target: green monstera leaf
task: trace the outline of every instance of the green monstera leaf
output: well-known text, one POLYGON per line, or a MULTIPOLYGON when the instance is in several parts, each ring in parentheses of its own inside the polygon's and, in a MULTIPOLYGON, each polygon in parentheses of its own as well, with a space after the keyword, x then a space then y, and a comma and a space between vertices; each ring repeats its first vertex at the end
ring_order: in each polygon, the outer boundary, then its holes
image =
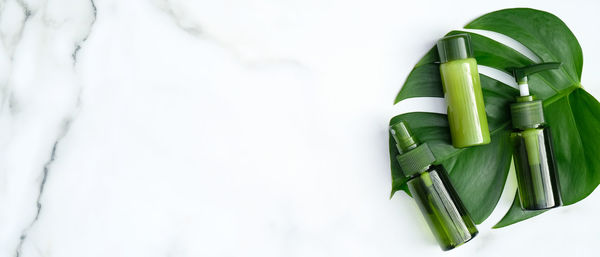
MULTIPOLYGON (((547 12, 524 8, 502 10, 486 14, 465 25, 466 29, 486 30, 503 34, 514 39, 526 47, 543 62, 562 62, 561 69, 542 72, 529 76, 530 91, 544 102, 546 120, 552 133, 563 201, 566 206, 575 203, 588 196, 600 182, 600 137, 595 136, 600 133, 600 103, 583 89, 580 82, 583 63, 582 50, 575 36, 559 18, 547 12)), ((406 120, 420 140, 429 143, 439 164, 445 167, 455 188, 475 221, 479 224, 489 216, 497 204, 505 184, 512 157, 512 150, 509 140, 511 125, 509 105, 518 93, 516 89, 482 74, 481 81, 492 142, 487 145, 461 149, 452 148, 446 115, 418 112, 399 115, 391 119, 390 125, 401 119, 406 120)), ((435 45, 414 67, 396 98, 395 103, 414 97, 443 97, 437 52, 435 45)), ((487 37, 471 32, 453 31, 447 34, 468 33, 472 36, 472 45, 478 64, 505 71, 509 68, 530 65, 536 62, 512 48, 487 37)), ((525 212, 520 209, 518 193, 512 206, 504 217, 495 227, 503 227, 530 218, 544 211, 525 212)), ((405 178, 395 160, 398 153, 390 136, 390 154, 392 174, 392 194, 399 190, 407 191, 405 178)))

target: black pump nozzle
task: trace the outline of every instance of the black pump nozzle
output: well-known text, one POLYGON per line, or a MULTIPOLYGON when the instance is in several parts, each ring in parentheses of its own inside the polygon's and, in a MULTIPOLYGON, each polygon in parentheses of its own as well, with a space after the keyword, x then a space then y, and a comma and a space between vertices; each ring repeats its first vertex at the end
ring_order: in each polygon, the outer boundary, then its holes
POLYGON ((559 62, 548 62, 546 63, 541 63, 518 68, 509 68, 509 72, 510 70, 518 84, 527 83, 527 76, 538 72, 552 69, 556 69, 560 67, 561 63, 559 62))
POLYGON ((507 68, 513 75, 519 86, 520 97, 529 96, 529 88, 527 83, 528 79, 527 76, 535 73, 552 69, 556 69, 560 67, 561 63, 559 62, 550 62, 544 63, 536 64, 518 68, 507 68))

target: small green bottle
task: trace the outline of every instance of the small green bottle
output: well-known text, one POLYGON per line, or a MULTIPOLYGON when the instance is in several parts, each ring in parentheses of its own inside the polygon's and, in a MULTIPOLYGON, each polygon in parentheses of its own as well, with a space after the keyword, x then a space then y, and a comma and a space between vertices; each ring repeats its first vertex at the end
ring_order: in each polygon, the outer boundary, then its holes
POLYGON ((525 210, 538 210, 554 208, 562 205, 557 171, 553 151, 552 139, 549 128, 545 123, 542 100, 535 100, 534 96, 530 95, 527 80, 527 76, 534 73, 551 69, 557 69, 561 63, 543 63, 520 68, 512 69, 513 74, 519 86, 520 95, 510 107, 512 118, 513 131, 511 135, 511 141, 514 149, 513 154, 521 206, 525 210))
POLYGON ((470 37, 468 34, 457 34, 442 38, 438 41, 437 46, 441 64, 440 71, 444 94, 447 104, 447 112, 453 147, 460 148, 490 143, 490 137, 480 81, 477 65, 471 46, 470 37))
POLYGON ((420 209, 436 239, 443 250, 450 250, 472 239, 478 232, 474 223, 450 182, 445 171, 442 166, 433 165, 435 158, 427 143, 419 144, 413 136, 403 120, 391 126, 390 131, 396 142, 396 146, 399 152, 397 159, 404 175, 408 177, 407 185, 413 197, 420 209))

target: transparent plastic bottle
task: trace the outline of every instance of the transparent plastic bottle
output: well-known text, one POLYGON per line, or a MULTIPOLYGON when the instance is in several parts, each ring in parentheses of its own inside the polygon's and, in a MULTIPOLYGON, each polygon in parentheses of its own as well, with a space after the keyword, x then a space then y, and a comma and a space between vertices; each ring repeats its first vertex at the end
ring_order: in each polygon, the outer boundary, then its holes
POLYGON ((477 235, 478 231, 467 210, 462 203, 458 195, 452 186, 446 172, 442 166, 433 165, 435 159, 427 144, 419 144, 411 134, 405 122, 401 121, 390 128, 400 154, 397 159, 404 174, 409 178, 407 182, 408 188, 441 248, 445 250, 450 250, 467 242, 477 235))
POLYGON ((513 74, 519 86, 520 96, 510 106, 513 130, 511 134, 511 140, 513 147, 513 156, 518 183, 518 188, 521 206, 525 210, 539 210, 557 207, 562 205, 557 168, 554 157, 552 139, 550 128, 546 126, 543 110, 543 104, 541 100, 537 100, 529 92, 528 75, 535 73, 558 68, 561 63, 542 63, 513 69, 513 74))
POLYGON ((553 152, 552 140, 549 128, 540 124, 535 128, 531 128, 523 130, 515 130, 511 135, 511 139, 514 149, 514 160, 518 183, 520 202, 523 209, 528 210, 536 210, 547 209, 562 206, 560 191, 553 152))
POLYGON ((470 37, 468 34, 457 34, 442 38, 437 42, 437 47, 440 58, 440 71, 444 95, 447 105, 447 113, 453 146, 459 148, 486 144, 490 143, 490 136, 483 97, 477 65, 471 46, 470 37))

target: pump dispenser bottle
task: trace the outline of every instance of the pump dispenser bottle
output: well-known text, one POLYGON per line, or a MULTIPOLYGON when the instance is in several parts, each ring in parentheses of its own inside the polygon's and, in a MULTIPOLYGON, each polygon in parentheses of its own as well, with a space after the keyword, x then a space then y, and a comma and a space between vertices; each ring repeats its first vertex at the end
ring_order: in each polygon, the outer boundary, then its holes
POLYGON ((421 144, 415 139, 404 121, 401 121, 391 126, 390 130, 400 154, 396 157, 404 174, 408 178, 407 185, 413 197, 420 209, 439 244, 443 250, 449 250, 463 244, 473 238, 478 232, 473 221, 450 183, 445 170, 441 166, 433 165, 435 157, 426 143, 421 144))
POLYGON ((447 112, 453 147, 460 148, 490 143, 490 136, 485 109, 479 75, 476 61, 473 54, 470 37, 468 34, 457 34, 441 38, 437 44, 437 48, 440 59, 440 72, 444 94, 447 104, 447 112))
POLYGON ((552 140, 549 127, 545 123, 542 100, 535 100, 534 96, 530 95, 527 80, 527 76, 534 73, 558 68, 561 63, 543 63, 520 68, 512 69, 513 74, 519 86, 520 95, 510 107, 512 118, 513 131, 510 136, 514 150, 513 153, 521 206, 525 210, 539 210, 557 207, 562 204, 558 179, 553 151, 552 140))

